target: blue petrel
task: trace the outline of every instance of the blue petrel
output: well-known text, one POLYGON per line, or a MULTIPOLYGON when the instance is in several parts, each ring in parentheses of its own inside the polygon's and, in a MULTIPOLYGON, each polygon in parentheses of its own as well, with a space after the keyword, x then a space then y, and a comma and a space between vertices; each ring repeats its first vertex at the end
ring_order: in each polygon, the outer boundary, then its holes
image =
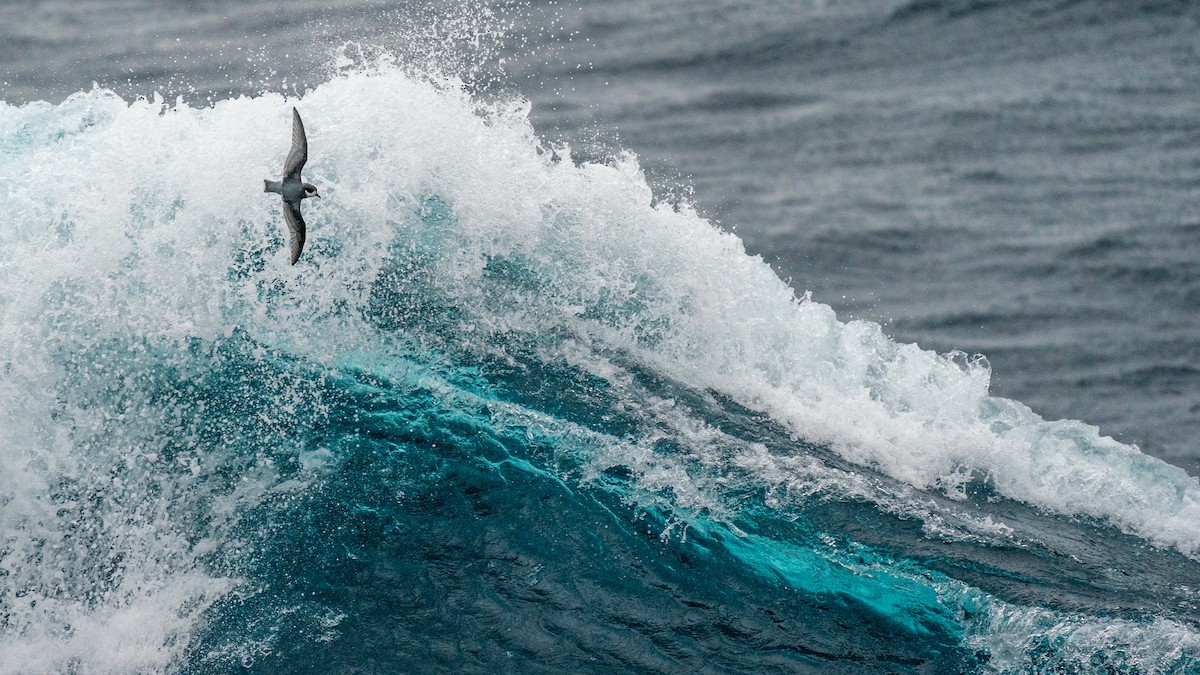
POLYGON ((308 154, 307 140, 303 124, 298 111, 293 106, 293 125, 291 149, 285 161, 282 181, 264 180, 264 192, 271 192, 281 194, 284 205, 283 211, 290 233, 291 264, 294 265, 302 252, 306 237, 306 225, 301 212, 302 199, 320 196, 315 186, 302 181, 301 172, 307 160, 308 154))

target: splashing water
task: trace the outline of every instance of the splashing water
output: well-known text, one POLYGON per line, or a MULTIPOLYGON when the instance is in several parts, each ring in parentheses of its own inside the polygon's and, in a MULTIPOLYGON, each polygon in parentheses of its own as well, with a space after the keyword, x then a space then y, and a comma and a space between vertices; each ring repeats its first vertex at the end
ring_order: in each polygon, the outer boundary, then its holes
POLYGON ((99 88, 58 104, 0 105, 0 344, 0 537, 0 672, 294 669, 307 662, 358 664, 367 655, 393 667, 685 668, 707 658, 734 669, 765 663, 938 671, 1078 668, 1184 671, 1200 659, 1194 580, 1200 553, 1200 485, 1182 471, 1074 422, 1045 422, 1020 403, 989 396, 987 361, 893 342, 872 322, 839 322, 829 307, 796 295, 766 264, 684 204, 656 203, 632 154, 601 164, 573 164, 568 147, 545 147, 532 132, 525 101, 478 102, 457 79, 425 77, 379 62, 350 66, 295 101, 276 94, 219 101, 204 110, 156 99, 127 102, 99 88), (292 104, 304 112, 311 152, 306 175, 326 197, 308 210, 309 242, 300 265, 288 267, 278 199, 263 198, 260 181, 282 165, 292 104))

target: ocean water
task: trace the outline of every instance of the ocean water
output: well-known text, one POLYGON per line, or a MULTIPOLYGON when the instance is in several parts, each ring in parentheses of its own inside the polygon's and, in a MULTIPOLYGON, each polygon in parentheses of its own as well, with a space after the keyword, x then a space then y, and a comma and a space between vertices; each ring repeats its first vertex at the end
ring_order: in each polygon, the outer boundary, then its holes
POLYGON ((0 14, 0 480, 0 673, 557 672, 1200 673, 1200 452, 1196 452, 1196 243, 1200 189, 1197 9, 1192 3, 976 2, 647 3, 462 5, 157 3, 6 3, 0 14), (325 198, 305 205, 310 240, 300 264, 288 266, 278 202, 258 187, 283 164, 292 105, 303 112, 312 153, 305 174, 325 198))

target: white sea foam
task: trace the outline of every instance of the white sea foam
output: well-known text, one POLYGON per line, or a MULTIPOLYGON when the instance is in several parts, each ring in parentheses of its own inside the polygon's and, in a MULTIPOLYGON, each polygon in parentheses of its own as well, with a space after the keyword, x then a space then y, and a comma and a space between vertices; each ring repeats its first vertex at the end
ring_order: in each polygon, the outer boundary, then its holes
MULTIPOLYGON (((878 325, 859 321, 842 324, 827 305, 799 300, 762 260, 746 255, 737 237, 717 230, 684 205, 657 204, 631 155, 604 165, 557 162, 539 148, 521 105, 489 110, 480 118, 461 95, 384 72, 371 75, 356 73, 324 86, 306 100, 317 118, 330 101, 357 97, 372 104, 349 111, 337 103, 333 142, 344 157, 327 157, 325 163, 355 176, 343 189, 389 191, 409 204, 423 194, 438 194, 454 216, 436 236, 409 222, 399 236, 403 239, 439 238, 433 285, 461 306, 474 308, 474 336, 514 330, 545 331, 563 325, 603 346, 629 351, 683 382, 729 394, 750 407, 767 411, 809 441, 828 444, 844 457, 922 489, 936 489, 956 498, 969 480, 982 477, 1004 495, 1059 513, 1103 518, 1126 531, 1194 557, 1200 552, 1200 483, 1185 472, 1099 434, 1098 429, 1078 421, 1045 422, 1020 403, 990 396, 987 362, 956 355, 940 355, 889 339, 878 325), (498 257, 520 260, 532 282, 500 296, 488 292, 487 262, 498 257), (381 156, 375 168, 355 158, 381 156)), ((352 217, 336 216, 337 222, 370 223, 396 214, 379 195, 371 207, 356 195, 352 217)), ((375 265, 344 249, 338 262, 358 274, 375 265)), ((327 230, 315 237, 346 237, 327 230)))
POLYGON ((941 589, 946 599, 952 598, 962 608, 967 629, 964 642, 972 649, 983 650, 988 654, 987 672, 1002 673, 1025 672, 1115 672, 1190 673, 1200 666, 1200 636, 1193 627, 1177 621, 1160 617, 1141 621, 1116 618, 1099 619, 1085 616, 1070 616, 1039 608, 1020 607, 981 596, 977 590, 965 588, 956 583, 946 583, 941 589))

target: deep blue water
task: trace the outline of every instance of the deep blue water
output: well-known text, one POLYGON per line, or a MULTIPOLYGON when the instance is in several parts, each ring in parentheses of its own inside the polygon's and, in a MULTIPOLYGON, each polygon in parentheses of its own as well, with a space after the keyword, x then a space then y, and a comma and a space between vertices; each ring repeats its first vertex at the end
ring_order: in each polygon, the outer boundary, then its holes
POLYGON ((642 3, 440 6, 189 3, 183 5, 19 3, 0 7, 0 430, 0 673, 253 672, 1200 672, 1200 490, 1196 446, 1196 205, 1200 192, 1197 9, 1192 3, 978 2, 642 3), (288 267, 278 202, 257 189, 283 162, 293 104, 303 111, 312 155, 305 174, 326 197, 305 207, 311 238, 299 265, 288 267))

